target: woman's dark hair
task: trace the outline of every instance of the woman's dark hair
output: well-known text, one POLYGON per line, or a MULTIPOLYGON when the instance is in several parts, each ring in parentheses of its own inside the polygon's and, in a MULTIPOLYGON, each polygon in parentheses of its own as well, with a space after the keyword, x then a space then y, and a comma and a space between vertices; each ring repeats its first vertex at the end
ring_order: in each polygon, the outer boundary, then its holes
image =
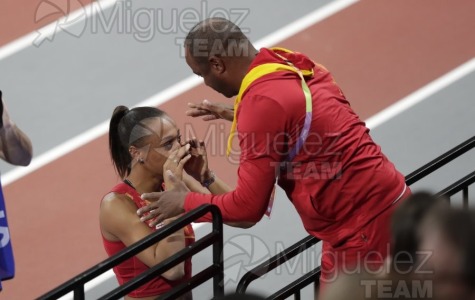
POLYGON ((128 150, 130 146, 142 147, 140 143, 144 137, 154 134, 145 125, 141 123, 144 119, 157 117, 162 118, 167 116, 163 111, 153 107, 137 107, 130 110, 125 106, 116 106, 112 115, 109 128, 109 147, 112 160, 116 170, 120 177, 123 178, 129 174, 132 160, 128 150))

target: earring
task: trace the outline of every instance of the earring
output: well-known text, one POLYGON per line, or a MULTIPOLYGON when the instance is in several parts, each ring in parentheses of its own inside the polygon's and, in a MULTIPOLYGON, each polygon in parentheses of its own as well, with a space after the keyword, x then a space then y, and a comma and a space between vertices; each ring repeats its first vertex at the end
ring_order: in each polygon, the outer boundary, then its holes
POLYGON ((144 160, 141 158, 137 158, 137 160, 140 164, 144 164, 144 160))

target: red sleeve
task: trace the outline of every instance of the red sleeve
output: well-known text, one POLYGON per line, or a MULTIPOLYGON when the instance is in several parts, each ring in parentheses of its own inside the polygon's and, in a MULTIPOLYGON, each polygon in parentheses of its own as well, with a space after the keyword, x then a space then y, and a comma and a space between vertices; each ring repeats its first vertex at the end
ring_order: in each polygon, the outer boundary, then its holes
MULTIPOLYGON (((265 213, 276 178, 276 169, 284 151, 285 114, 283 108, 275 101, 269 98, 255 95, 246 97, 239 108, 238 119, 238 135, 241 152, 237 186, 234 191, 220 195, 208 195, 196 193, 189 193, 186 198, 184 207, 187 212, 206 203, 217 205, 220 209, 225 222, 239 221, 258 222, 265 213)), ((210 216, 206 216, 197 222, 210 221, 210 216)))

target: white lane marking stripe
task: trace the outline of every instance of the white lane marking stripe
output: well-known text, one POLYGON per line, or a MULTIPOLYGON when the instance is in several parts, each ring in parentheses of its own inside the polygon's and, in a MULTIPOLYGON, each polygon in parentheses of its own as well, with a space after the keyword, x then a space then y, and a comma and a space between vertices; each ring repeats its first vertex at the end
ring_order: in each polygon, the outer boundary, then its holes
POLYGON ((447 87, 455 82, 471 73, 475 70, 475 58, 472 59, 454 69, 423 87, 400 100, 373 116, 366 120, 367 127, 371 129, 376 127, 415 105, 434 94, 447 87))
POLYGON ((115 4, 118 0, 99 0, 87 5, 82 8, 70 13, 68 19, 64 16, 43 27, 36 30, 13 41, 1 47, 0 48, 0 61, 25 49, 32 46, 41 32, 42 38, 51 37, 60 32, 60 31, 79 24, 79 22, 84 22, 85 19, 93 16, 99 12, 107 9, 115 4), (65 20, 77 20, 77 21, 68 22, 65 20), (58 24, 62 25, 60 29, 57 28, 58 24))

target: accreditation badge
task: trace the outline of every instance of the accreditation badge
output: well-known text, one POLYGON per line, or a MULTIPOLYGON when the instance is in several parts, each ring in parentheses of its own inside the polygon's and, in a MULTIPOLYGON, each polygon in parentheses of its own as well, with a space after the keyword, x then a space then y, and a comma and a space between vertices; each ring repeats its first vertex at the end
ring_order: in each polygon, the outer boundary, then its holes
POLYGON ((277 184, 277 180, 279 179, 276 179, 276 181, 274 185, 269 199, 267 208, 265 214, 269 219, 271 214, 274 202, 275 196, 275 192, 277 184))

